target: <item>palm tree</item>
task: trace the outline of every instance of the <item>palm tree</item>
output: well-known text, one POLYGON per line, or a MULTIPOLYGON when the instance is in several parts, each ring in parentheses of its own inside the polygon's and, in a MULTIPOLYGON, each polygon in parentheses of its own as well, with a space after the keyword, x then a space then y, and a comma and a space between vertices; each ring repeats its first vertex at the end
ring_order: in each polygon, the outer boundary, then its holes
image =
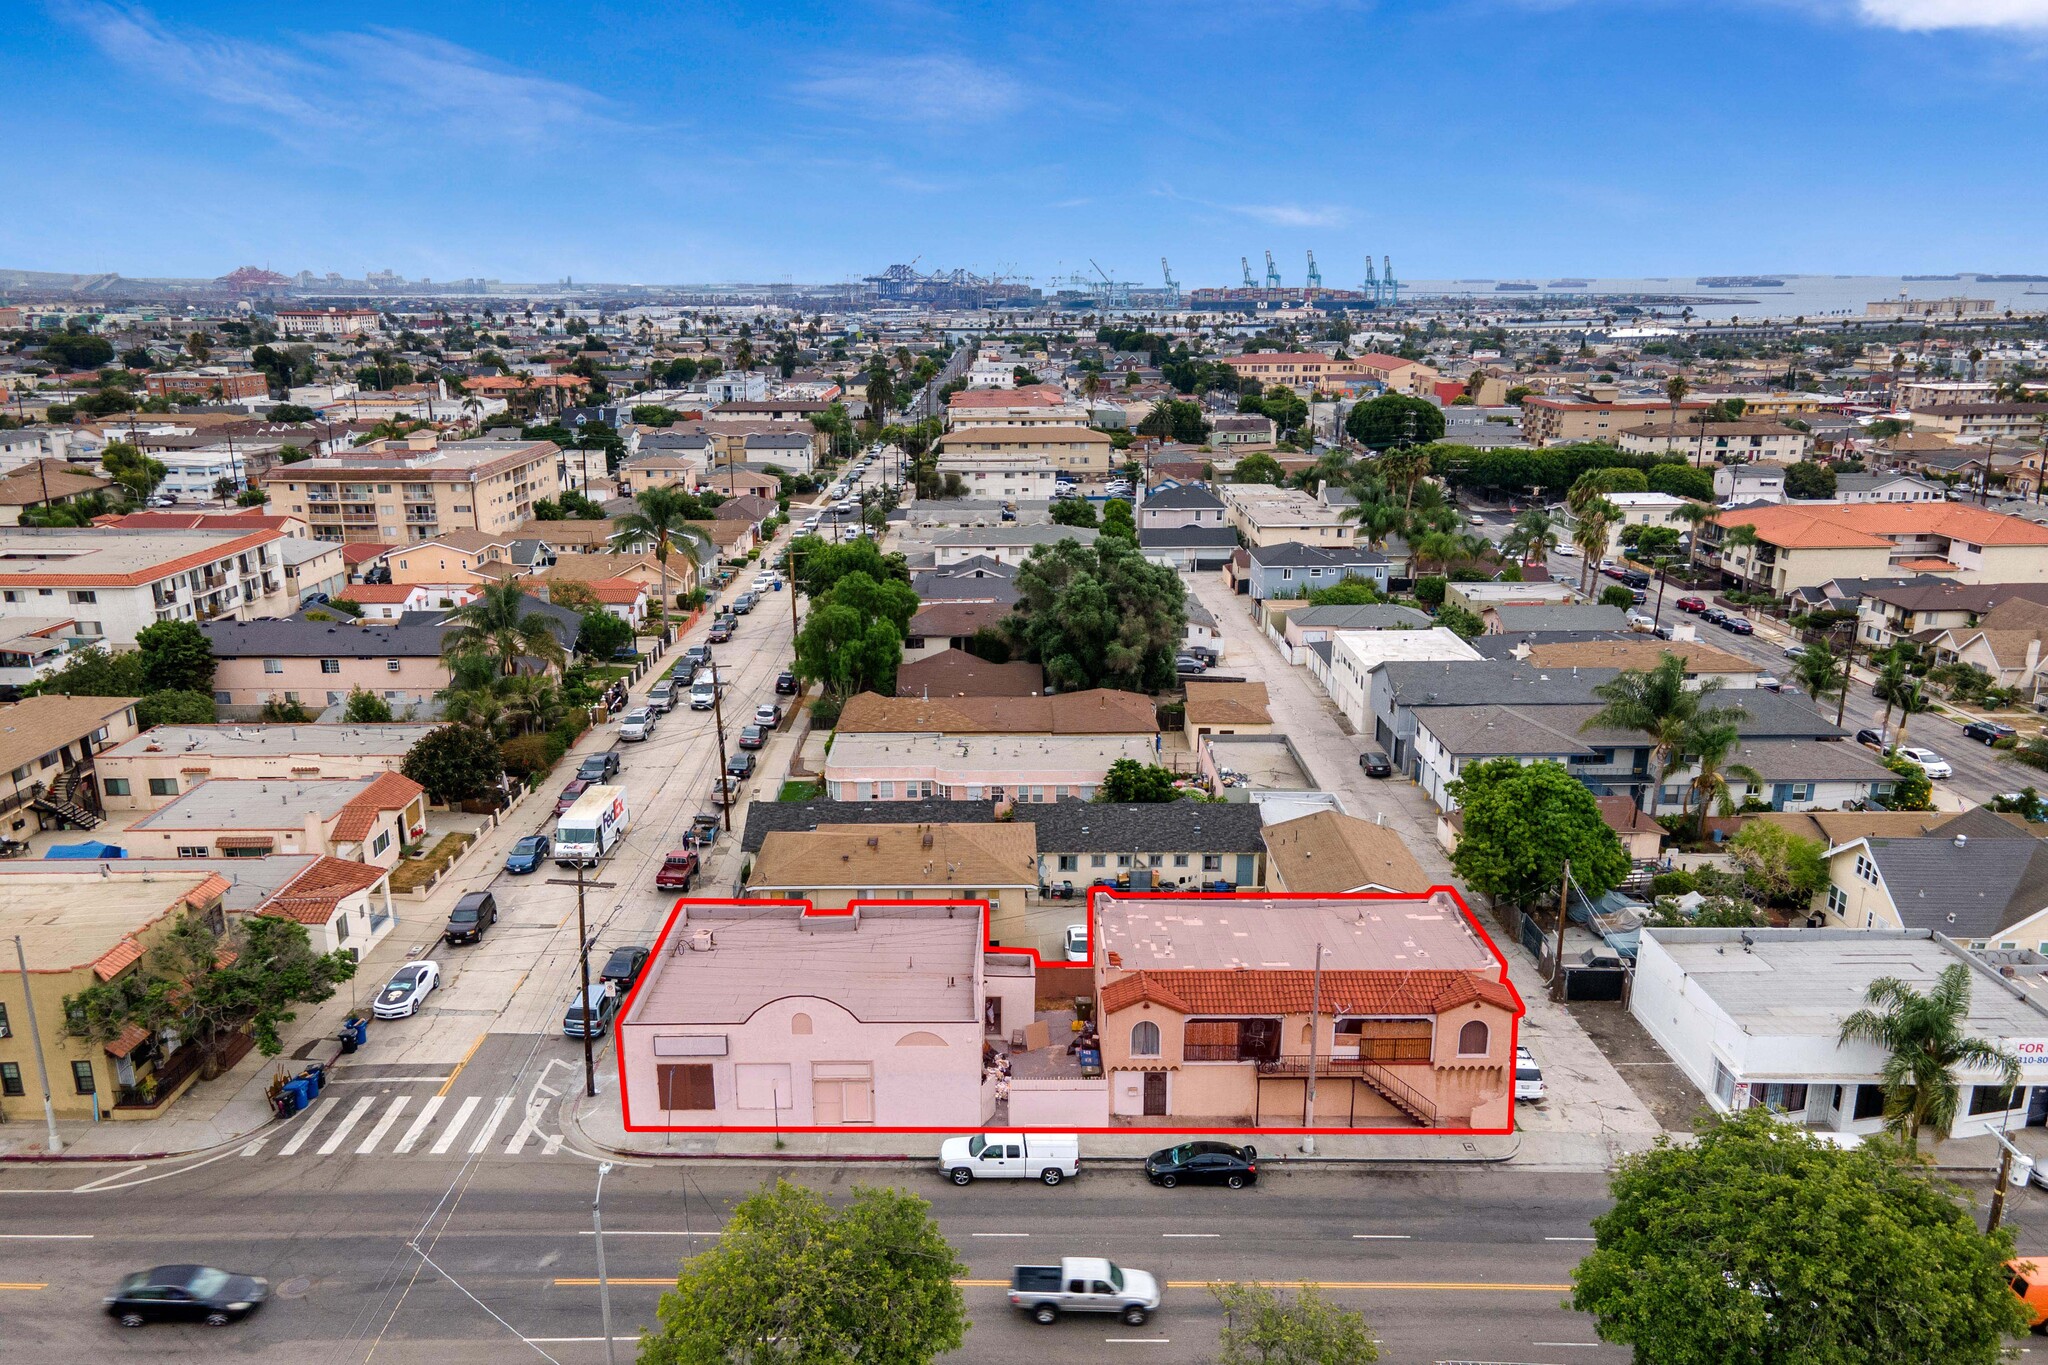
POLYGON ((1608 533, 1621 513, 1605 496, 1613 487, 1613 476, 1605 470, 1590 470, 1580 475, 1566 492, 1566 505, 1574 520, 1573 541, 1583 552, 1585 561, 1581 567, 1580 589, 1585 590, 1599 559, 1605 555, 1608 545, 1608 533))
POLYGON ((1894 647, 1871 660, 1878 665, 1874 691, 1886 703, 1880 730, 1888 730, 1893 708, 1896 704, 1904 712, 1911 704, 1915 690, 1907 658, 1898 648, 1894 647))
POLYGON ((1731 777, 1738 777, 1751 786, 1760 787, 1763 779, 1756 769, 1746 764, 1726 762, 1728 755, 1740 742, 1740 735, 1734 723, 1695 722, 1684 738, 1682 748, 1697 768, 1690 785, 1692 802, 1696 804, 1694 835, 1696 841, 1704 839, 1704 823, 1710 803, 1724 816, 1735 814, 1731 777))
POLYGON ((661 573, 664 618, 675 605, 669 586, 668 563, 673 552, 694 565, 701 564, 703 552, 712 546, 708 538, 689 524, 684 496, 673 488, 661 487, 646 489, 636 496, 637 510, 615 518, 611 546, 614 553, 626 553, 651 542, 661 573))
POLYGON ((1846 660, 1832 651, 1828 644, 1821 642, 1808 647, 1795 663, 1792 671, 1796 682, 1818 706, 1828 699, 1845 693, 1849 682, 1846 660))
POLYGON ((1674 374, 1667 379, 1665 391, 1671 406, 1671 439, 1675 440, 1676 422, 1680 405, 1690 391, 1690 383, 1683 374, 1674 374))
POLYGON ((1418 564, 1433 561, 1442 569, 1447 566, 1449 561, 1461 553, 1459 538, 1455 534, 1439 531, 1431 531, 1416 538, 1411 545, 1411 553, 1418 564))
POLYGON ((1937 1143, 1949 1135, 1960 1106, 1961 1086, 1955 1074, 1959 1068, 1993 1071, 2008 1089, 2019 1080, 2018 1058, 1991 1042, 1963 1033, 1970 1005, 1970 971, 1961 962, 1945 968, 1926 995, 1896 977, 1876 979, 1865 989, 1868 1007, 1849 1015, 1840 1026, 1839 1041, 1863 1040, 1881 1045, 1889 1053, 1880 1073, 1886 1129, 1905 1142, 1908 1152, 1916 1155, 1923 1130, 1937 1143))
POLYGON ((550 678, 534 675, 525 675, 506 680, 502 695, 502 717, 515 727, 515 733, 524 734, 548 730, 560 720, 564 709, 559 690, 550 678))
POLYGON ((1582 731, 1600 728, 1641 732, 1651 740, 1651 759, 1657 771, 1660 790, 1686 758, 1692 740, 1701 728, 1732 724, 1743 713, 1739 707, 1713 706, 1706 703, 1722 686, 1719 679, 1707 679, 1695 687, 1688 684, 1685 659, 1667 652, 1652 670, 1626 670, 1592 690, 1604 707, 1581 726, 1582 731))
POLYGON ((442 639, 442 654, 447 660, 476 655, 494 660, 499 678, 517 677, 520 658, 534 658, 558 668, 566 663, 566 655, 545 614, 526 611, 525 594, 516 579, 485 586, 481 596, 455 611, 449 619, 453 623, 442 639))
MULTIPOLYGON (((1761 542, 1754 524, 1744 523, 1724 528, 1720 544, 1721 554, 1724 560, 1729 550, 1739 548, 1753 549, 1761 542)), ((1746 573, 1743 578, 1753 589, 1756 580, 1746 573)), ((1750 566, 1753 571, 1757 566, 1752 562, 1750 566)))
POLYGON ((1547 510, 1537 507, 1523 512, 1503 538, 1501 544, 1502 552, 1519 555, 1523 563, 1541 563, 1563 540, 1558 523, 1547 510))
POLYGON ((1427 447, 1405 446, 1392 449, 1379 456, 1373 463, 1390 489, 1397 487, 1404 489, 1403 511, 1412 509, 1416 486, 1431 472, 1431 457, 1427 447))

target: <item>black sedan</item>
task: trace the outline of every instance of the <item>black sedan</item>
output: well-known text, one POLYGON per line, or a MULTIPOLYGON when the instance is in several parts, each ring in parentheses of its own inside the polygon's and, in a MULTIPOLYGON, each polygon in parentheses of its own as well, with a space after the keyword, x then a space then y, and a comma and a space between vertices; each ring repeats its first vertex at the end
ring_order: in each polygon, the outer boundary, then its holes
POLYGON ((1720 628, 1733 634, 1748 636, 1754 634, 1754 625, 1745 617, 1730 615, 1718 623, 1720 628))
POLYGON ((783 670, 777 676, 774 690, 777 695, 795 695, 798 690, 798 681, 793 671, 783 670))
POLYGON ((1375 749, 1368 749, 1360 754, 1359 763, 1362 770, 1369 777, 1378 779, 1391 777, 1392 773, 1391 762, 1384 753, 1375 749))
POLYGON ((267 1280, 204 1266, 186 1264, 162 1266, 128 1275, 105 1300, 107 1310, 123 1327, 141 1327, 151 1320, 197 1322, 218 1327, 251 1314, 269 1297, 267 1280))
POLYGON ((1256 1148, 1200 1140, 1155 1152, 1146 1159, 1145 1170, 1151 1182, 1169 1189, 1184 1183, 1222 1185, 1235 1189, 1256 1183, 1258 1174, 1256 1148))

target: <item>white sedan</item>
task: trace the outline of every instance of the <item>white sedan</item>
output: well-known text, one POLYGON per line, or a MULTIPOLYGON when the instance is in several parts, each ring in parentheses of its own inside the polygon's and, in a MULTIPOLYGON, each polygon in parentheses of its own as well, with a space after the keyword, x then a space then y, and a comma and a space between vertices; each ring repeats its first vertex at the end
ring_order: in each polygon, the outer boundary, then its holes
POLYGON ((381 1019, 396 1019, 417 1014, 424 1000, 439 984, 440 970, 437 962, 427 960, 401 966, 376 998, 373 1007, 374 1017, 381 1019))
POLYGON ((1928 749, 1902 745, 1894 750, 1897 755, 1919 765, 1930 779, 1939 780, 1951 778, 1954 774, 1951 765, 1936 752, 1928 749))

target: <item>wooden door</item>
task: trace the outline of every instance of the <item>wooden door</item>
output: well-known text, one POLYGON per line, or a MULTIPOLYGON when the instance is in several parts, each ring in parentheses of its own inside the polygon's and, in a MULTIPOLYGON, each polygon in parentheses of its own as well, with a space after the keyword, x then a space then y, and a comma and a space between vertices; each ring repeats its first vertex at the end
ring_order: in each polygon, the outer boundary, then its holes
POLYGON ((1162 1071, 1144 1072, 1143 1114, 1147 1116, 1165 1116, 1167 1112, 1167 1074, 1162 1071))

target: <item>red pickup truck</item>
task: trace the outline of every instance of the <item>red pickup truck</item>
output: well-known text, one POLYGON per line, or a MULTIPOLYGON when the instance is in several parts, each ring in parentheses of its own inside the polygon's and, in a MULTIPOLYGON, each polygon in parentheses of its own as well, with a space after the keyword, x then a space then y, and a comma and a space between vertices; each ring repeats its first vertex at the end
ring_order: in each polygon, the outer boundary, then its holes
POLYGON ((669 852, 657 873, 655 881, 657 889, 688 892, 699 869, 699 856, 696 852, 678 850, 669 852))

